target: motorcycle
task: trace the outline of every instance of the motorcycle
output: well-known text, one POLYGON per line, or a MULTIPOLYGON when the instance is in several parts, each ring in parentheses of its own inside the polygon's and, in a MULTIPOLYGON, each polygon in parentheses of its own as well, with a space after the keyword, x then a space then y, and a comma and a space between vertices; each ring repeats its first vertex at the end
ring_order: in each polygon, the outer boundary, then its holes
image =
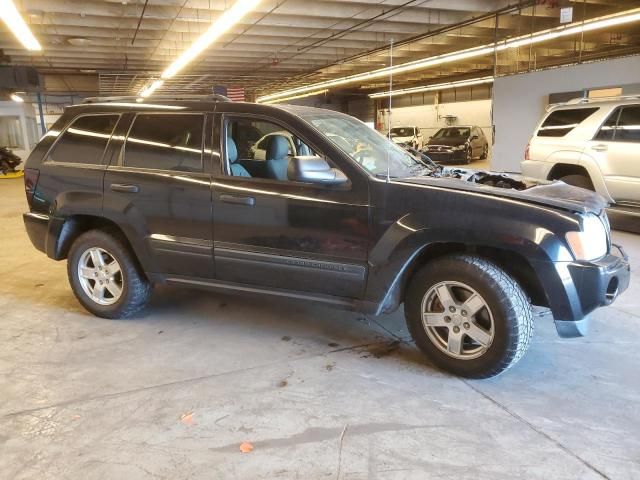
POLYGON ((15 172, 16 167, 22 162, 21 158, 16 155, 7 147, 0 147, 0 172, 4 175, 11 172, 15 172))

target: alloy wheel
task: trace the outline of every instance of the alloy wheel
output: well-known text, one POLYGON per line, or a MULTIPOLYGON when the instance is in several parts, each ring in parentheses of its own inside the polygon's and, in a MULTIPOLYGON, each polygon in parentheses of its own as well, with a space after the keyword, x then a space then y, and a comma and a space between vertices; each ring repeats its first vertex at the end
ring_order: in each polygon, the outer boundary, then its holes
POLYGON ((123 289, 123 277, 121 268, 114 256, 104 249, 97 247, 92 247, 83 252, 78 263, 78 278, 81 286, 84 292, 91 300, 100 305, 111 305, 117 302, 122 295, 123 289))
POLYGON ((492 313, 485 299, 472 288, 464 283, 452 281, 445 281, 432 286, 423 297, 421 309, 423 325, 430 340, 437 348, 454 359, 469 360, 482 356, 488 349, 493 341, 495 333, 495 327, 492 313))

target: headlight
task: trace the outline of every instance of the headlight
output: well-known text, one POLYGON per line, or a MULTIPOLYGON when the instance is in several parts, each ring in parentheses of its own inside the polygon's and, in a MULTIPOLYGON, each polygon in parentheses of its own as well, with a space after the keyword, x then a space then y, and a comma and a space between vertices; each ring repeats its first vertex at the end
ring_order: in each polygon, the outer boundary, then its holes
POLYGON ((595 214, 586 214, 583 218, 581 231, 574 231, 566 233, 566 239, 575 259, 578 260, 593 260, 604 256, 608 250, 608 243, 607 230, 600 219, 595 214))
POLYGON ((466 145, 460 145, 452 148, 455 150, 464 150, 466 147, 466 145))

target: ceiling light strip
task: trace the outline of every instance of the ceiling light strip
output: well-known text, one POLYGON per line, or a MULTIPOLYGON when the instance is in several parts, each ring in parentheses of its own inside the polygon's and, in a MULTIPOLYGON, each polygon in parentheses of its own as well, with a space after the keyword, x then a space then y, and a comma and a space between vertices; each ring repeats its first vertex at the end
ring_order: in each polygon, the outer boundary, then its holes
POLYGON ((38 51, 42 50, 41 46, 18 11, 13 1, 11 0, 0 0, 0 17, 15 36, 27 50, 38 51))
POLYGON ((257 102, 264 102, 326 88, 330 88, 354 82, 359 82, 386 77, 391 73, 395 74, 424 69, 442 64, 481 56, 511 48, 516 48, 574 34, 640 21, 640 7, 615 14, 599 17, 581 22, 577 22, 498 42, 431 57, 403 64, 339 78, 259 97, 257 102))
POLYGON ((390 95, 395 96, 434 91, 465 87, 476 85, 492 83, 494 81, 493 77, 484 77, 480 78, 437 84, 396 90, 389 92, 379 92, 368 95, 369 97, 374 99, 379 98, 386 98, 390 95))
POLYGON ((162 73, 161 78, 168 79, 174 76, 201 53, 226 32, 243 18, 246 14, 250 12, 259 4, 261 0, 238 0, 219 17, 212 24, 209 28, 162 73))
POLYGON ((158 79, 153 81, 142 89, 139 94, 140 97, 145 98, 149 96, 156 90, 164 84, 164 80, 158 79))

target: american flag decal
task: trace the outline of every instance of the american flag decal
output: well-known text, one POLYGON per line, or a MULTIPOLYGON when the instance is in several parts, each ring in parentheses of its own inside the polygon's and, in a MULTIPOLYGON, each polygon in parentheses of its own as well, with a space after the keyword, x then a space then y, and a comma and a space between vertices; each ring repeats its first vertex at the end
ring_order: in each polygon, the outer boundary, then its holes
POLYGON ((227 87, 227 97, 232 101, 241 102, 245 101, 245 91, 244 87, 227 87))

